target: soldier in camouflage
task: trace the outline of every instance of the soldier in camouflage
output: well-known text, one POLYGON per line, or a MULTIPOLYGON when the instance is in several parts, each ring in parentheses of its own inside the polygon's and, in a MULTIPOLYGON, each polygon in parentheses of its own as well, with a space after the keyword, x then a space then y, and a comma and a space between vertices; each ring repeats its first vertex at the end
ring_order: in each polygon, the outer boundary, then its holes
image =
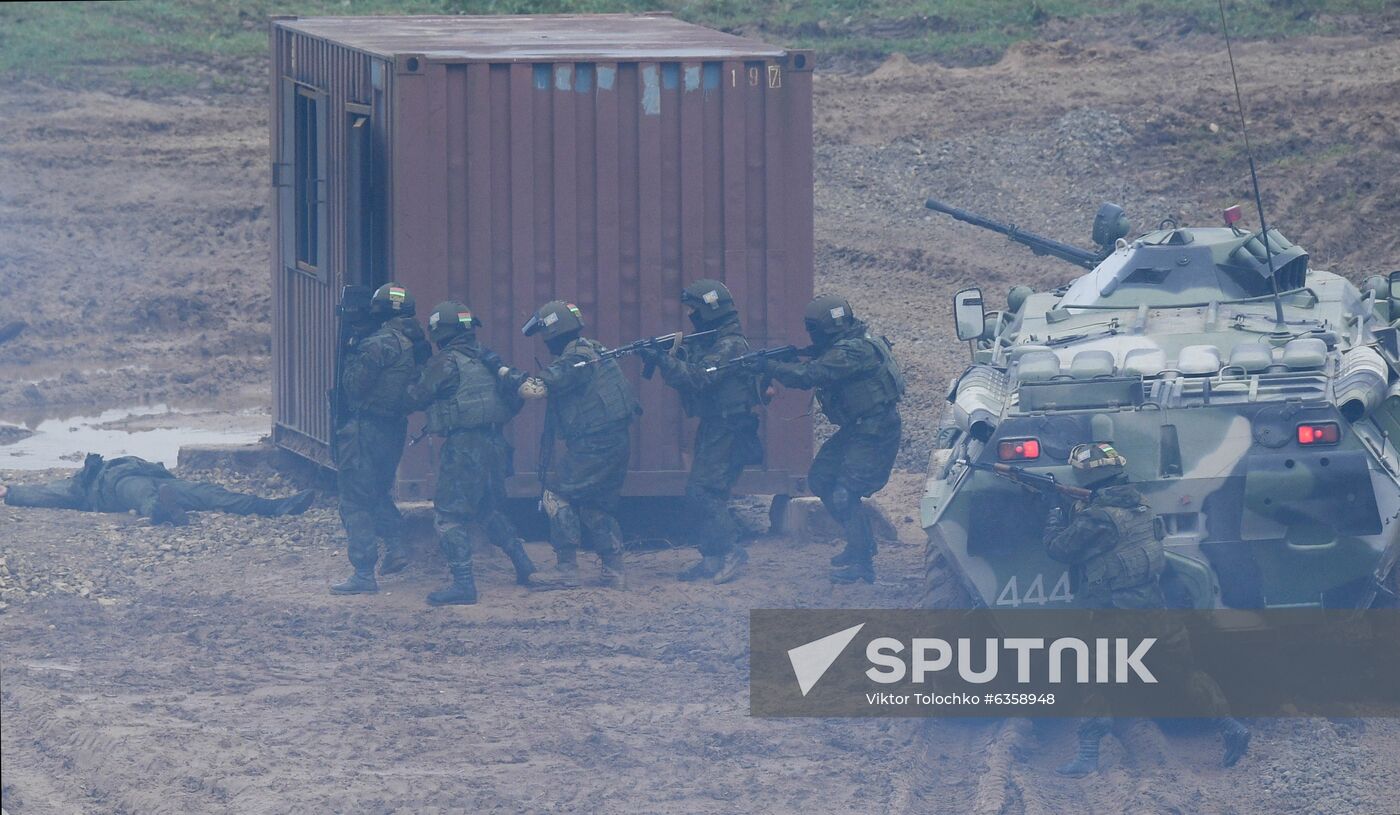
POLYGON ((680 297, 696 330, 716 332, 684 346, 678 339, 669 353, 649 348, 641 352, 650 364, 658 366, 666 383, 679 391, 687 416, 699 417, 692 464, 686 485, 687 527, 693 531, 702 560, 679 573, 682 582, 710 579, 718 585, 735 579, 747 559, 747 552, 738 544, 739 530, 727 507, 734 485, 746 465, 761 463, 764 454, 758 433, 759 421, 754 409, 759 401, 758 384, 753 372, 734 367, 713 372, 709 369, 750 351, 731 292, 719 280, 701 279, 689 285, 680 297))
POLYGON ((350 337, 341 361, 340 402, 343 414, 335 434, 337 475, 341 518, 348 537, 347 552, 354 571, 349 580, 331 587, 332 594, 376 593, 375 565, 379 558, 379 539, 384 543, 384 557, 379 573, 388 575, 400 572, 408 565, 402 539, 402 520, 391 493, 404 447, 409 409, 407 392, 431 350, 415 316, 415 301, 404 287, 389 282, 375 291, 365 312, 342 308, 341 318, 349 323, 350 337))
POLYGON ((282 499, 272 499, 230 491, 214 484, 178 479, 161 464, 130 456, 108 460, 97 454, 88 454, 83 467, 74 477, 41 485, 0 486, 0 496, 6 505, 116 513, 127 512, 150 518, 151 523, 181 526, 188 524, 187 511, 218 511, 231 514, 276 517, 302 514, 311 504, 315 495, 307 490, 282 499))
POLYGON ((805 325, 813 343, 814 358, 803 362, 758 361, 752 365, 787 386, 814 390, 824 414, 839 430, 822 445, 809 470, 808 482, 830 513, 843 527, 847 541, 845 550, 832 559, 834 583, 874 582, 875 539, 863 501, 886 485, 900 444, 902 425, 897 406, 904 393, 904 381, 887 339, 872 335, 864 322, 857 320, 845 298, 822 294, 810 302, 805 311, 805 325))
MULTIPOLYGON (((1069 460, 1082 485, 1094 489, 1093 497, 1077 506, 1068 524, 1060 507, 1052 508, 1045 523, 1044 538, 1048 556, 1071 567, 1072 587, 1079 604, 1090 608, 1151 610, 1166 607, 1159 580, 1165 565, 1165 551, 1151 511, 1140 492, 1126 480, 1126 460, 1108 443, 1079 444, 1071 452, 1069 460)), ((1200 696, 1202 708, 1214 711, 1224 745, 1223 765, 1227 767, 1235 765, 1248 749, 1250 731, 1228 714, 1228 705, 1217 683, 1209 676, 1193 667, 1186 630, 1180 626, 1158 632, 1158 650, 1176 655, 1162 661, 1166 669, 1183 671, 1179 685, 1200 696)), ((1105 715, 1086 718, 1078 727, 1078 755, 1056 771, 1066 776, 1081 777, 1097 770, 1100 740, 1111 729, 1112 720, 1105 715)), ((1103 706, 1103 700, 1096 696, 1091 703, 1103 706)))
POLYGON ((586 539, 601 559, 601 577, 603 586, 626 588, 621 530, 614 514, 630 457, 630 424, 641 411, 635 393, 615 360, 599 358, 605 346, 581 335, 584 327, 578 307, 559 300, 542 305, 521 330, 527 336, 540 336, 556 359, 533 377, 516 370, 501 370, 502 376, 512 382, 522 398, 547 398, 546 430, 541 442, 542 458, 540 472, 544 487, 541 504, 550 521, 551 542, 557 555, 556 567, 536 575, 533 586, 540 589, 572 589, 580 585, 576 553, 586 539), (553 468, 548 466, 557 434, 565 443, 565 453, 553 468))
POLYGON ((502 366, 500 358, 477 341, 476 329, 481 323, 462 302, 448 301, 438 305, 429 319, 429 333, 439 350, 426 365, 419 380, 408 389, 411 403, 427 413, 427 431, 443 439, 434 502, 436 528, 453 583, 428 595, 430 605, 466 605, 478 602, 472 562, 474 548, 489 539, 509 555, 520 583, 527 583, 534 568, 519 538, 502 530, 509 526, 501 511, 513 453, 502 432, 505 424, 518 412, 521 402, 502 388, 497 372, 502 366))

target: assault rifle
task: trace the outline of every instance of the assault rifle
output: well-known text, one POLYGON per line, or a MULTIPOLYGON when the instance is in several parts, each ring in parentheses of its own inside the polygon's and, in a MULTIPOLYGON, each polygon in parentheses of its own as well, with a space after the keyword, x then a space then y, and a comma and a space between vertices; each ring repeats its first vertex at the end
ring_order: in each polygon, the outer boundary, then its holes
POLYGON ((790 344, 774 348, 756 350, 706 368, 706 373, 713 373, 761 360, 776 359, 780 360, 804 357, 812 358, 820 353, 812 346, 801 348, 790 344))
POLYGON ((1078 500, 1087 500, 1093 496, 1093 491, 1086 488, 1060 483, 1053 474, 1031 472, 1021 467, 1000 463, 987 464, 963 460, 964 464, 971 469, 985 471, 1030 489, 1047 495, 1054 494, 1078 500))
MULTIPOLYGON (((573 367, 582 367, 606 360, 615 359, 647 349, 653 349, 659 351, 670 351, 680 336, 682 344, 696 338, 706 337, 715 334, 716 330, 706 330, 683 335, 678 332, 638 340, 601 352, 598 358, 577 362, 573 367)), ((656 366, 648 361, 643 367, 643 377, 651 380, 656 366)))
POLYGON ((340 302, 336 309, 337 321, 337 341, 334 353, 334 378, 328 396, 331 424, 330 454, 333 463, 337 463, 338 454, 336 448, 335 433, 346 420, 343 390, 345 351, 350 345, 354 335, 354 323, 368 316, 373 292, 367 286, 345 285, 342 290, 340 302))

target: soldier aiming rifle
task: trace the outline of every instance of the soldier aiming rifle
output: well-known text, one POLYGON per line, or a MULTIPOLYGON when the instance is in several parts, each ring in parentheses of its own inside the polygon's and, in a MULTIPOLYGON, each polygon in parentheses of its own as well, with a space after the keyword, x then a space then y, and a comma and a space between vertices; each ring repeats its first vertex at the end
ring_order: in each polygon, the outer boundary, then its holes
POLYGON ((700 339, 706 339, 715 335, 717 330, 707 330, 688 334, 679 331, 650 338, 640 339, 618 347, 601 352, 596 358, 582 359, 575 362, 574 367, 582 367, 620 358, 629 354, 638 353, 643 355, 645 359, 642 376, 650 380, 655 372, 656 364, 648 352, 664 353, 678 351, 685 343, 700 339))

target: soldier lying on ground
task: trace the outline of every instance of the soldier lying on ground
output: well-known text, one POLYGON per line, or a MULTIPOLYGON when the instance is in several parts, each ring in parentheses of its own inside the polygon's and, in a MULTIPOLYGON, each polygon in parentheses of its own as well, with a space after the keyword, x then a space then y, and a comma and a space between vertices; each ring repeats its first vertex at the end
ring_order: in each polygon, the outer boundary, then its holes
POLYGON ((311 504, 315 494, 307 490, 285 498, 271 499, 230 491, 213 484, 178 479, 162 465, 131 456, 107 460, 97 454, 88 454, 82 469, 72 477, 42 485, 0 485, 0 495, 8 505, 104 512, 132 512, 151 519, 152 524, 186 525, 188 511, 218 511, 240 515, 259 515, 271 517, 302 514, 311 504))

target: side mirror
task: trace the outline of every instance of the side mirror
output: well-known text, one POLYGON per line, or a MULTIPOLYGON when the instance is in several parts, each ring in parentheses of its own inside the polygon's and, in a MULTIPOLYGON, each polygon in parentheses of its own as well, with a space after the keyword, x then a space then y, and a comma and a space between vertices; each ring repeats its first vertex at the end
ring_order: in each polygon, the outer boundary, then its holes
POLYGON ((1400 300, 1400 271, 1393 271, 1388 276, 1389 295, 1388 299, 1395 301, 1400 300))
POLYGON ((962 341, 972 341, 982 336, 985 326, 983 298, 979 288, 971 288, 957 292, 954 297, 954 313, 957 338, 962 341))

